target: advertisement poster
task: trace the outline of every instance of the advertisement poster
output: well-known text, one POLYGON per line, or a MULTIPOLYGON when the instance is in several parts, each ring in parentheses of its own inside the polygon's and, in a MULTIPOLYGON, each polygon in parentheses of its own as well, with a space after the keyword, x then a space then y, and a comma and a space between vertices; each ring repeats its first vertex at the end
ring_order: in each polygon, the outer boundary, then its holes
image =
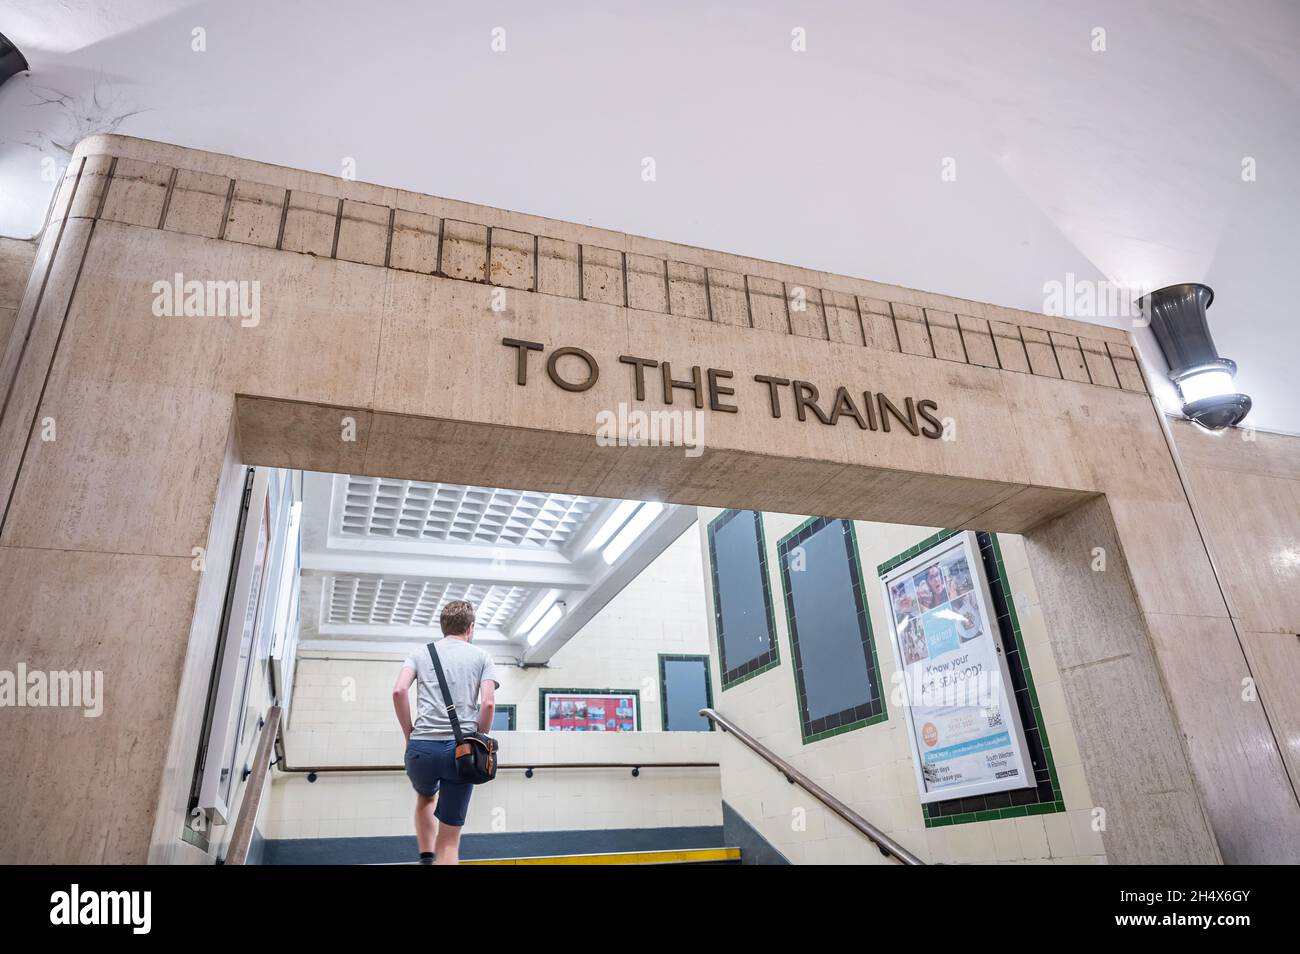
POLYGON ((905 704, 922 803, 1029 787, 1035 784, 1024 736, 1011 691, 997 623, 989 611, 992 604, 974 532, 952 536, 882 577, 896 655, 903 680, 905 704))
POLYGON ((598 693, 579 693, 545 692, 544 699, 545 731, 595 731, 600 732, 635 731, 639 729, 636 694, 630 692, 598 693))

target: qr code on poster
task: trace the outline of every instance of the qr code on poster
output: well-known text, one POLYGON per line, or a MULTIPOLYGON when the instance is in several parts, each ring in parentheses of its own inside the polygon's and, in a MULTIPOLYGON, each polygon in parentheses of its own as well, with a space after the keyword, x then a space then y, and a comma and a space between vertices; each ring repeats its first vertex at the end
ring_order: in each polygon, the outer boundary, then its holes
POLYGON ((999 707, 986 710, 987 724, 990 729, 1003 727, 1003 716, 999 707))

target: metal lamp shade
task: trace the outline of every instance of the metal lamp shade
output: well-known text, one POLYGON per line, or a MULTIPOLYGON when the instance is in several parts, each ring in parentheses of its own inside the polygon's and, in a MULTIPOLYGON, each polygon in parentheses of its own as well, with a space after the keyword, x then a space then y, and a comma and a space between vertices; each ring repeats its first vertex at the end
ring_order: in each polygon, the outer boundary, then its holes
POLYGON ((1143 314, 1149 317, 1152 330, 1170 367, 1170 377, 1176 379, 1183 370, 1216 362, 1219 357, 1208 327, 1206 312, 1214 299, 1213 289, 1200 283, 1185 283, 1162 288, 1138 300, 1143 314))
POLYGON ((1206 311, 1215 298, 1210 286, 1198 283, 1183 283, 1162 288, 1140 299, 1139 303, 1170 369, 1168 376, 1175 383, 1184 402, 1182 410, 1186 416, 1207 428, 1217 430, 1240 423, 1253 405, 1249 396, 1239 393, 1225 393, 1187 401, 1182 384, 1199 375, 1211 372, 1226 372, 1230 377, 1236 373, 1236 363, 1219 356, 1208 326, 1206 311))
POLYGON ((22 53, 4 35, 0 33, 0 84, 16 73, 26 71, 30 68, 22 53))

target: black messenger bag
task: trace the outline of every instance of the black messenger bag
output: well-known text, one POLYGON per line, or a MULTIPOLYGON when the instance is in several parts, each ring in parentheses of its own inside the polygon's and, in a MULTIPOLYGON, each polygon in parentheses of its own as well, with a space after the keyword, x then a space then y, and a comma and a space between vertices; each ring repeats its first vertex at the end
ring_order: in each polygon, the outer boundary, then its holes
POLYGON ((472 784, 479 784, 494 780, 498 764, 497 750, 498 744, 496 739, 477 731, 467 734, 463 732, 434 643, 426 644, 438 678, 445 706, 451 722, 456 745, 454 751, 460 781, 472 784))

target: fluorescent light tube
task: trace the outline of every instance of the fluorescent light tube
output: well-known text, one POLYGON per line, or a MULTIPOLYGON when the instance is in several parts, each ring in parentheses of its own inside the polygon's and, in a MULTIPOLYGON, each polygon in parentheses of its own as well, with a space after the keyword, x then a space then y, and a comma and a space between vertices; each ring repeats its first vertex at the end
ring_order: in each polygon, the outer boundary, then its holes
POLYGON ((664 509, 663 504, 656 502, 646 502, 639 508, 602 552, 602 557, 607 564, 613 564, 646 529, 664 509))
POLYGON ((554 603, 558 595, 557 591, 551 589, 544 598, 540 600, 534 608, 521 623, 516 632, 527 635, 554 603))
POLYGON ((536 626, 528 633, 527 642, 530 647, 535 646, 558 622, 563 614, 562 604, 557 602, 552 604, 536 626))
POLYGON ((587 548, 588 552, 599 549, 605 545, 613 534, 624 524, 640 504, 640 501, 632 500, 624 500, 618 505, 592 538, 587 548))

